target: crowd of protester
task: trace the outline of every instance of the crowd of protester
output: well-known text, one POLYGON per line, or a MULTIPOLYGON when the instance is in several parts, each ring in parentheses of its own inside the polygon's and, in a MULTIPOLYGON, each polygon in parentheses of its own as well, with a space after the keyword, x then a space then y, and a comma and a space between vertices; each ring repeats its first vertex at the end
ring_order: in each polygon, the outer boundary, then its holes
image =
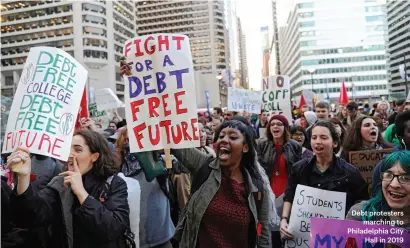
MULTIPOLYGON (((137 247, 145 248, 198 247, 282 247, 285 240, 295 237, 288 229, 292 204, 298 184, 321 189, 346 193, 346 218, 363 222, 371 217, 359 218, 351 214, 353 210, 373 211, 396 211, 405 213, 397 217, 404 222, 403 227, 410 231, 410 122, 410 103, 405 101, 387 102, 381 101, 372 108, 352 102, 346 105, 340 105, 337 112, 332 112, 328 102, 317 102, 311 110, 307 105, 299 109, 294 108, 292 121, 283 115, 271 114, 264 111, 257 115, 229 111, 216 107, 212 111, 198 113, 200 144, 197 148, 172 150, 172 169, 165 169, 163 151, 131 153, 126 121, 116 113, 107 127, 98 126, 91 118, 82 120, 82 128, 74 134, 69 161, 65 163, 47 157, 31 153, 22 147, 2 158, 9 167, 22 161, 22 166, 13 173, 4 168, 2 175, 2 247, 130 247, 130 213, 133 207, 127 204, 127 185, 122 177, 116 176, 120 171, 125 177, 137 180, 141 188, 138 237, 137 247), (349 163, 349 152, 355 151, 394 148, 394 151, 381 161, 375 170, 372 185, 372 195, 368 191, 368 186, 357 168, 349 163)), ((130 69, 122 63, 121 73, 127 75, 130 69)))

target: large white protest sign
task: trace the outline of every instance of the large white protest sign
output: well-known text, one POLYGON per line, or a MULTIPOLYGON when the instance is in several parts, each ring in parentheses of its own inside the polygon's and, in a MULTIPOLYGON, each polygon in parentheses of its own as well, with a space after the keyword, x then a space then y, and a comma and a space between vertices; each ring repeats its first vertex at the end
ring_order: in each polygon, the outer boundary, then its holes
POLYGON ((296 190, 291 212, 288 230, 296 237, 292 240, 288 240, 286 243, 286 248, 297 248, 295 247, 309 248, 310 240, 310 218, 313 217, 329 218, 334 219, 345 219, 346 197, 346 193, 323 190, 302 185, 298 185, 296 190))
POLYGON ((97 106, 98 111, 108 110, 109 109, 120 108, 125 106, 124 103, 119 100, 117 95, 109 88, 102 88, 104 89, 99 89, 95 90, 95 99, 97 106))
POLYGON ((282 114, 287 118, 290 123, 292 120, 291 108, 290 95, 290 80, 288 76, 282 76, 278 75, 276 76, 271 76, 263 79, 263 83, 262 84, 263 88, 262 97, 262 108, 267 112, 273 114, 282 114))
POLYGON ((166 148, 186 148, 199 146, 199 138, 197 114, 196 96, 193 65, 188 36, 177 34, 153 34, 134 38, 125 42, 124 49, 124 55, 131 68, 132 76, 125 77, 125 108, 131 153, 155 150, 166 148))
POLYGON ((64 161, 68 160, 72 138, 82 96, 82 90, 78 93, 78 89, 84 89, 88 73, 74 58, 67 53, 57 48, 45 47, 35 47, 31 48, 23 70, 11 109, 12 115, 9 116, 6 132, 3 145, 3 153, 8 153, 13 151, 18 147, 26 147, 33 153, 49 156, 64 161))
POLYGON ((261 92, 259 91, 255 91, 247 90, 236 88, 229 87, 228 90, 228 110, 231 111, 241 112, 244 111, 251 113, 260 114, 261 112, 261 92))

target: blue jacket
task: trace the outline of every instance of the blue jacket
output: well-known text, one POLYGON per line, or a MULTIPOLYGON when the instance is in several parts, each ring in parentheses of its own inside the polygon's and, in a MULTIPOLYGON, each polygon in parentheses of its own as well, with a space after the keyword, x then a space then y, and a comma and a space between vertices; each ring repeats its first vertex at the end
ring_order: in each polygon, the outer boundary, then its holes
MULTIPOLYGON (((372 198, 375 194, 375 193, 380 186, 381 188, 381 177, 380 179, 381 170, 383 162, 383 160, 377 164, 377 165, 374 170, 374 172, 372 180, 372 198)), ((394 152, 402 150, 403 149, 399 146, 396 146, 393 151, 394 152)))

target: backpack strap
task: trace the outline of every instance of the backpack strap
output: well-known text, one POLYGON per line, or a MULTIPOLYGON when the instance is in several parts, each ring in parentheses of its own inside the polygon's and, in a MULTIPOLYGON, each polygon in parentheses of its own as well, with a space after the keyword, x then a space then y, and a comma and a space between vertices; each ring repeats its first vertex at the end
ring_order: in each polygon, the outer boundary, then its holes
POLYGON ((191 195, 193 195, 201 186, 208 178, 212 170, 209 166, 209 164, 215 159, 211 157, 205 161, 196 173, 194 177, 193 178, 191 188, 191 195))
POLYGON ((263 186, 263 182, 261 178, 257 178, 251 177, 252 179, 252 183, 257 187, 258 191, 259 192, 254 192, 252 193, 255 201, 255 203, 257 210, 257 214, 259 215, 261 209, 263 196, 263 191, 264 193, 263 186))
POLYGON ((98 200, 102 203, 105 203, 108 199, 108 195, 110 191, 111 184, 115 175, 111 175, 113 176, 108 177, 105 183, 104 184, 103 189, 102 187, 100 194, 99 192, 99 196, 98 200))

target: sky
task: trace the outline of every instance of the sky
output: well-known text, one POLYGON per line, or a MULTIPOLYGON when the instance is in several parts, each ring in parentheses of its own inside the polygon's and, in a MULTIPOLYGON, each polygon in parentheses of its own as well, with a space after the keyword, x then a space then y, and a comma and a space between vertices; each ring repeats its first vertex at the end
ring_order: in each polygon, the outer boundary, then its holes
MULTIPOLYGON (((262 77, 262 42, 260 32, 260 28, 264 26, 268 26, 269 23, 273 21, 271 12, 272 12, 271 0, 236 0, 237 9, 237 13, 241 20, 241 23, 245 32, 246 38, 249 79, 250 88, 254 88, 260 90, 260 84, 262 77)), ((286 21, 290 9, 293 3, 293 0, 277 0, 278 26, 286 25, 286 21)))

